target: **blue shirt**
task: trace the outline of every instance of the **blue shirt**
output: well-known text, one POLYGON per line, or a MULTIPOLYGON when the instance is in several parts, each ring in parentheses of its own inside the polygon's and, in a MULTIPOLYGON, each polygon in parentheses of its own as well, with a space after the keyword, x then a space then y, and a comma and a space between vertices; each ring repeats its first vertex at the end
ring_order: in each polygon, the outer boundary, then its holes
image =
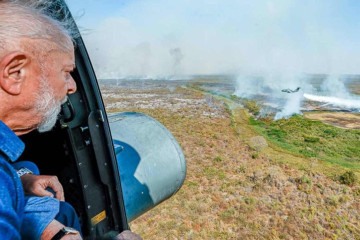
POLYGON ((36 174, 40 173, 35 164, 28 162, 20 162, 14 163, 21 155, 25 147, 23 142, 0 120, 0 239, 40 239, 42 233, 49 223, 53 220, 59 211, 59 200, 50 197, 24 196, 24 193, 21 181, 17 174, 15 169, 25 167, 31 170, 36 174))
POLYGON ((56 215, 58 214, 59 210, 60 201, 58 199, 50 197, 25 196, 25 202, 24 215, 22 224, 21 229, 21 238, 28 240, 36 240, 40 239, 43 232, 50 222, 54 220, 56 215))
MULTIPOLYGON (((21 228, 21 238, 28 240, 35 240, 40 239, 43 232, 50 222, 54 220, 59 211, 60 203, 58 199, 51 197, 41 197, 30 195, 25 195, 25 203, 23 220, 21 228)), ((32 162, 26 161, 18 161, 11 164, 14 169, 19 169, 24 167, 32 171, 36 175, 40 174, 38 167, 32 162)))
POLYGON ((24 143, 0 120, 0 239, 21 239, 20 234, 20 230, 23 219, 24 211, 24 193, 20 179, 14 169, 9 163, 18 160, 24 149, 24 143))

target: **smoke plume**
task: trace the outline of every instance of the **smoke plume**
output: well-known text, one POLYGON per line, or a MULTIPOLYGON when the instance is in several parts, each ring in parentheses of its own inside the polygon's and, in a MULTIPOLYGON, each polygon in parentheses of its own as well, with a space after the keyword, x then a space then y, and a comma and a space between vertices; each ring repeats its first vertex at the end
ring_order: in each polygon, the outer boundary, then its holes
POLYGON ((110 4, 95 1, 91 4, 84 4, 82 0, 69 2, 70 7, 74 7, 74 12, 81 10, 82 16, 79 20, 79 26, 89 30, 83 36, 99 78, 122 78, 132 76, 144 76, 161 77, 174 75, 174 71, 179 75, 208 74, 253 74, 260 75, 267 74, 290 73, 294 75, 298 73, 349 74, 359 74, 360 58, 360 34, 354 30, 359 28, 358 4, 349 5, 342 1, 331 1, 293 0, 285 1, 277 0, 255 1, 222 0, 174 1, 163 0, 121 1, 109 0, 110 4), (182 50, 176 57, 168 52, 174 49, 182 50))
POLYGON ((175 76, 181 77, 198 74, 229 74, 238 76, 235 94, 246 98, 260 95, 278 110, 275 118, 288 117, 295 113, 300 113, 304 102, 311 98, 306 94, 343 99, 353 99, 344 85, 343 74, 359 74, 360 58, 360 33, 355 30, 360 28, 359 13, 360 3, 354 2, 348 5, 346 1, 280 0, 249 1, 227 0, 200 0, 196 1, 186 0, 147 0, 121 1, 109 0, 110 4, 95 1, 90 5, 81 0, 68 2, 74 13, 81 6, 82 19, 78 22, 79 26, 88 30, 83 36, 95 69, 99 78, 138 78, 169 79, 175 76), (306 76, 313 74, 322 74, 330 76, 319 86, 312 84, 306 76), (281 89, 294 89, 298 87, 302 89, 297 93, 284 93, 281 89))

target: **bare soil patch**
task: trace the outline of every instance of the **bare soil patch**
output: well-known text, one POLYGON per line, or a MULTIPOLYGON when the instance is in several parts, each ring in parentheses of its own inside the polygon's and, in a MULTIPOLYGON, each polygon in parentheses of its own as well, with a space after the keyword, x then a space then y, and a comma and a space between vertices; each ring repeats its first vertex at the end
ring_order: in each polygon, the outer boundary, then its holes
POLYGON ((360 113, 339 112, 308 112, 304 114, 306 118, 322 121, 322 122, 338 127, 350 129, 360 129, 360 113))

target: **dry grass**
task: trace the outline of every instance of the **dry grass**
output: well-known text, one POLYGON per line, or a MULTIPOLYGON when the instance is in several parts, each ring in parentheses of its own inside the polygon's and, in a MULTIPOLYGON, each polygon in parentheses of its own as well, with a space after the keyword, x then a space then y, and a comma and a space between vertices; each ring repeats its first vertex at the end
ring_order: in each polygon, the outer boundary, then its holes
POLYGON ((325 113, 321 112, 309 112, 305 114, 305 117, 315 120, 319 120, 328 124, 333 125, 339 127, 350 129, 360 129, 360 113, 354 113, 334 112, 329 112, 325 113))
POLYGON ((111 88, 102 86, 108 111, 137 111, 146 113, 162 122, 176 137, 183 149, 187 160, 187 178, 182 188, 175 196, 151 210, 131 223, 131 228, 145 239, 360 239, 360 187, 342 185, 326 176, 319 167, 314 170, 312 166, 322 164, 306 159, 297 158, 297 165, 288 160, 293 156, 271 148, 258 152, 249 148, 248 143, 250 138, 256 135, 249 125, 247 113, 231 102, 204 95, 197 91, 180 87, 169 89, 137 89, 111 88))

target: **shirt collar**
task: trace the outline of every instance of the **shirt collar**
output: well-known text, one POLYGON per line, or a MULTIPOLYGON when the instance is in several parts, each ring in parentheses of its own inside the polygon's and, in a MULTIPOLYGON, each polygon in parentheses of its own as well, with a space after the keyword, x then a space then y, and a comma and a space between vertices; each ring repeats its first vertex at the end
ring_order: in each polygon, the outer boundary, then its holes
POLYGON ((17 160, 20 156, 24 150, 25 146, 23 142, 18 138, 14 132, 1 121, 0 122, 0 152, 1 152, 7 156, 9 160, 13 162, 17 160))

